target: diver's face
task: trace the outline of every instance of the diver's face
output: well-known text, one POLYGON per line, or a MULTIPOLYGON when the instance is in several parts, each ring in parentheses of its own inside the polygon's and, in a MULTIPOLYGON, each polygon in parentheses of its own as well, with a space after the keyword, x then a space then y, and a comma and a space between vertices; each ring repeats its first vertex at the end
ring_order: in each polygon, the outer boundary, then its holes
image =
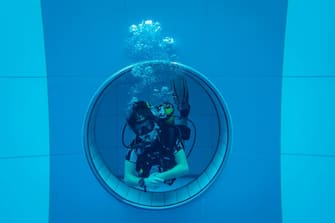
POLYGON ((158 134, 157 129, 157 125, 151 120, 146 120, 142 122, 137 124, 134 129, 136 134, 144 141, 148 142, 152 142, 157 138, 158 134))

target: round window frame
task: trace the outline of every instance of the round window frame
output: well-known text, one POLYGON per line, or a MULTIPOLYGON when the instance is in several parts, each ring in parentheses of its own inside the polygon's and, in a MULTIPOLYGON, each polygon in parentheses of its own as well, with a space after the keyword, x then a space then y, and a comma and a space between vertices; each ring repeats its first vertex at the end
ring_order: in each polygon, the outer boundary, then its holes
POLYGON ((86 116, 83 131, 83 136, 85 153, 90 167, 94 175, 102 186, 110 193, 119 200, 128 204, 138 207, 148 209, 165 209, 179 206, 189 202, 201 194, 217 179, 228 159, 231 148, 232 131, 230 115, 224 99, 218 90, 205 75, 186 65, 176 62, 160 60, 152 60, 137 63, 130 65, 120 70, 109 77, 99 88, 95 93, 90 101, 88 110, 86 116), (133 67, 157 64, 161 65, 162 63, 167 66, 172 65, 182 69, 184 74, 198 83, 206 92, 211 100, 214 94, 217 103, 213 103, 218 111, 217 105, 221 108, 217 113, 220 124, 219 132, 221 130, 222 114, 224 117, 226 125, 227 135, 224 142, 219 133, 219 140, 214 157, 209 163, 206 168, 197 178, 186 185, 171 191, 158 192, 150 191, 145 192, 134 187, 129 186, 116 177, 112 173, 105 164, 94 144, 90 145, 91 140, 90 131, 90 125, 92 117, 94 118, 94 108, 105 90, 116 80, 130 71, 133 67), (202 84, 212 91, 212 94, 208 93, 202 84))

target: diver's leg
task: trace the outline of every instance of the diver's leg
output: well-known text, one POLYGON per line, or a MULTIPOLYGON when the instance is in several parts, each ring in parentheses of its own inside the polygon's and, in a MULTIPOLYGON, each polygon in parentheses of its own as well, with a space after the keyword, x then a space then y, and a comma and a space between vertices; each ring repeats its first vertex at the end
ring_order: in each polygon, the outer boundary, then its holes
POLYGON ((188 88, 186 80, 182 75, 177 75, 171 82, 172 88, 174 95, 174 100, 181 117, 182 118, 187 119, 188 116, 190 111, 189 96, 188 88))
POLYGON ((181 75, 177 75, 171 82, 172 88, 174 95, 174 100, 178 110, 180 114, 180 118, 176 120, 176 125, 179 129, 181 131, 182 137, 182 138, 186 140, 189 139, 190 134, 190 130, 188 126, 188 116, 190 111, 189 96, 188 88, 186 79, 181 75))

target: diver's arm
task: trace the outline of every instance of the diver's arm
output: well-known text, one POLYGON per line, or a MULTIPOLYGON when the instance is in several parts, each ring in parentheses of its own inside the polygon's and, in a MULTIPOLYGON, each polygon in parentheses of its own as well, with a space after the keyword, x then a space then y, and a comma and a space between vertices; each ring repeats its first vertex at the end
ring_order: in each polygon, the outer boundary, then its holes
POLYGON ((189 169, 187 158, 184 150, 182 149, 175 154, 175 159, 177 164, 172 168, 164 172, 158 173, 154 176, 156 176, 162 179, 166 180, 175 178, 180 177, 188 173, 189 169))
MULTIPOLYGON (((129 185, 136 186, 140 186, 139 183, 141 178, 137 176, 136 171, 136 164, 131 162, 125 159, 124 181, 129 185)), ((148 187, 156 186, 164 182, 164 180, 159 177, 155 175, 152 175, 147 178, 144 178, 145 187, 146 186, 150 186, 148 187)))
POLYGON ((136 176, 136 164, 127 160, 125 160, 124 176, 124 180, 128 185, 137 186, 140 179, 140 178, 136 176))

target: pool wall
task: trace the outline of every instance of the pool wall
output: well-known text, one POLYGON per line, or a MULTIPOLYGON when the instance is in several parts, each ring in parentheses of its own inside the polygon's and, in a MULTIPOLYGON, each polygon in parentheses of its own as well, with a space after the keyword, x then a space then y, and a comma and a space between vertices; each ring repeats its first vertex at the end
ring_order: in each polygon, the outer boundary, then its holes
POLYGON ((199 222, 208 221, 217 218, 231 222, 334 222, 335 218, 331 208, 335 200, 334 185, 334 143, 332 139, 335 124, 333 100, 334 96, 335 49, 334 16, 331 12, 335 7, 330 1, 258 1, 251 3, 247 1, 189 1, 162 3, 146 1, 140 3, 125 1, 114 3, 99 1, 31 1, 16 0, 0 4, 2 35, 0 39, 1 54, 0 84, 3 97, 1 116, 0 168, 0 198, 0 222, 57 222, 80 221, 88 222, 133 221, 140 218, 146 221, 177 222, 188 220, 199 222), (231 113, 234 132, 231 160, 222 174, 211 188, 194 201, 179 208, 159 212, 133 208, 116 200, 103 189, 91 172, 85 158, 81 139, 83 120, 90 98, 102 82, 112 73, 129 64, 123 53, 122 43, 127 33, 127 26, 142 20, 143 16, 160 21, 167 34, 181 41, 178 46, 179 62, 189 65, 204 73, 218 88, 227 101, 231 113))

